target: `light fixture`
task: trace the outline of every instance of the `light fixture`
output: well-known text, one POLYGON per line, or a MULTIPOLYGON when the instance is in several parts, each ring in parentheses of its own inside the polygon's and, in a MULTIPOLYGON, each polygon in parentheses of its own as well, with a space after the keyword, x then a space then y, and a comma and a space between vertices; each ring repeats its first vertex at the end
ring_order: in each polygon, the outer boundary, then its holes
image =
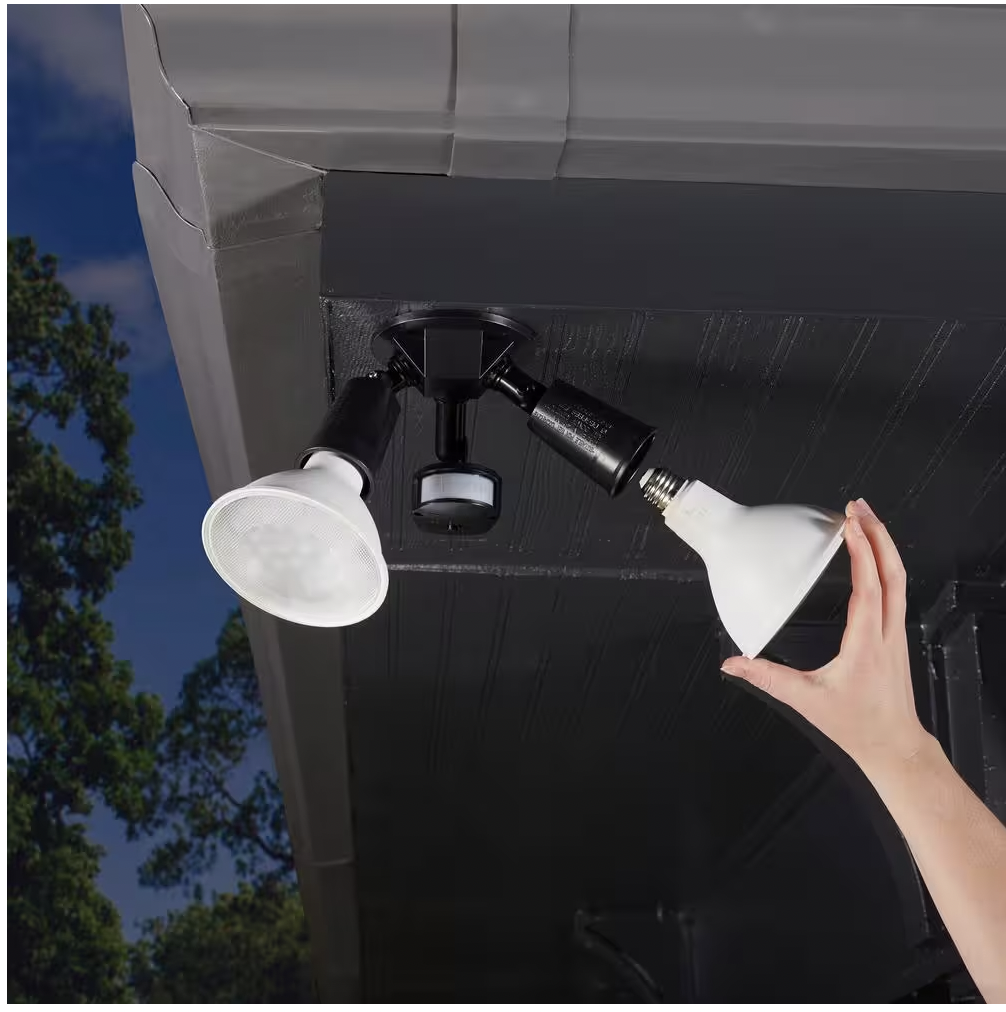
POLYGON ((683 479, 662 468, 650 468, 639 481, 645 497, 661 511, 666 525, 699 554, 705 563, 713 599, 724 628, 746 657, 756 657, 790 618, 824 572, 842 542, 844 516, 821 508, 801 505, 770 505, 749 507, 738 504, 700 481, 683 479))
MULTIPOLYGON (((479 311, 435 310, 399 315, 373 337, 373 351, 384 370, 348 380, 295 470, 277 473, 225 494, 210 507, 203 522, 203 543, 211 563, 228 585, 247 601, 280 618, 311 626, 344 626, 364 620, 381 606, 388 589, 388 574, 376 526, 366 504, 400 412, 397 394, 408 387, 436 403, 435 462, 419 468, 413 478, 412 518, 423 531, 445 535, 485 535, 501 515, 502 479, 493 469, 470 462, 466 430, 466 403, 494 390, 528 414, 528 429, 614 497, 621 493, 638 470, 656 435, 654 428, 563 381, 546 386, 519 369, 511 355, 534 336, 528 328, 499 314, 479 311)), ((659 507, 668 526, 701 555, 707 567, 714 600, 727 631, 747 656, 758 653, 791 615, 824 570, 840 543, 843 518, 824 510, 798 506, 742 507, 700 482, 683 480, 662 469, 649 469, 640 481, 646 498, 659 507)))
POLYGON ((499 392, 529 415, 528 429, 615 497, 633 476, 654 438, 655 429, 559 379, 547 387, 517 367, 511 356, 535 336, 528 328, 496 313, 438 310, 400 315, 374 337, 373 352, 402 385, 410 387, 436 402, 436 462, 418 469, 413 481, 413 519, 422 530, 449 535, 485 535, 501 514, 502 481, 495 471, 468 461, 465 415, 467 403, 490 391, 499 392))
POLYGON ((208 510, 202 525, 202 540, 209 560, 223 580, 245 600, 271 614, 302 625, 332 627, 354 624, 372 615, 383 603, 389 583, 377 527, 363 499, 369 494, 399 413, 395 378, 386 372, 350 379, 332 407, 309 448, 301 454, 300 468, 272 474, 219 497, 208 510))
POLYGON ((485 535, 494 525, 501 512, 502 480, 493 469, 470 462, 466 435, 467 405, 489 389, 489 376, 515 347, 534 336, 527 328, 495 313, 431 311, 404 314, 394 319, 373 338, 373 352, 399 382, 435 402, 436 421, 434 450, 437 460, 416 470, 412 485, 412 517, 417 526, 428 533, 457 536, 485 535))

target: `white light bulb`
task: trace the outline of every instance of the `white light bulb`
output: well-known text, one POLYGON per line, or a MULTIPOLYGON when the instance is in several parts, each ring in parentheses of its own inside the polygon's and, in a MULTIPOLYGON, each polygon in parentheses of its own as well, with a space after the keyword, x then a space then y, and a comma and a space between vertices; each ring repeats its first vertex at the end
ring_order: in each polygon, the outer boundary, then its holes
POLYGON ((662 510, 665 524, 701 556, 706 566, 714 602, 725 629, 746 657, 756 657, 790 618, 825 571, 842 542, 844 517, 829 510, 803 505, 774 505, 749 507, 736 503, 698 480, 683 480, 661 469, 649 469, 639 482, 647 498, 662 510))
POLYGON ((203 544, 209 560, 223 580, 244 599, 272 615, 304 625, 328 627, 351 625, 373 614, 383 602, 388 589, 388 574, 374 520, 360 497, 363 479, 355 466, 330 451, 318 451, 311 456, 302 469, 277 473, 223 495, 209 509, 202 525, 203 544))

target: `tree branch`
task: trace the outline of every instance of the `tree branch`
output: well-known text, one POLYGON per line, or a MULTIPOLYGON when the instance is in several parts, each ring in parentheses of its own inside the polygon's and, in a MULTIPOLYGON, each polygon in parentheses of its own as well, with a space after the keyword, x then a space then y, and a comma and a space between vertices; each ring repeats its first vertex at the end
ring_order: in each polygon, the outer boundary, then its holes
MULTIPOLYGON (((286 867, 293 868, 292 852, 278 850, 266 842, 260 834, 252 832, 247 828, 232 822, 231 829, 242 838, 256 846, 269 858, 282 864, 286 867)), ((206 764, 205 759, 199 759, 198 763, 216 790, 235 810, 240 811, 244 804, 233 795, 220 775, 206 764)))

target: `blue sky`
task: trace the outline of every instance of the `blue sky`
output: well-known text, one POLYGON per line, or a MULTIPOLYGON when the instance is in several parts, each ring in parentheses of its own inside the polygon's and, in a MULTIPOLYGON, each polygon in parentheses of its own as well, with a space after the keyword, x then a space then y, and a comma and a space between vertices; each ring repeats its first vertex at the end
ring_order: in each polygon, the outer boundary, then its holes
MULTIPOLYGON (((133 663, 137 687, 159 693, 170 706, 184 674, 197 660, 213 653, 215 638, 235 597, 214 573, 201 550, 200 525, 209 495, 144 247, 131 180, 134 150, 118 7, 8 7, 8 235, 32 234, 40 250, 58 255, 62 278, 80 300, 110 303, 116 313, 119 332, 132 348, 130 408, 137 427, 132 447, 135 474, 146 501, 129 521, 135 536, 133 559, 103 609, 115 626, 117 655, 133 663)), ((101 885, 122 911, 124 927, 133 936, 135 922, 185 902, 180 893, 140 889, 135 870, 150 846, 127 844, 116 821, 96 812, 91 833, 107 850, 101 885)), ((84 469, 92 462, 82 441, 69 436, 62 442, 67 458, 84 469)), ((206 885, 220 889, 231 884, 231 871, 223 867, 206 885)))

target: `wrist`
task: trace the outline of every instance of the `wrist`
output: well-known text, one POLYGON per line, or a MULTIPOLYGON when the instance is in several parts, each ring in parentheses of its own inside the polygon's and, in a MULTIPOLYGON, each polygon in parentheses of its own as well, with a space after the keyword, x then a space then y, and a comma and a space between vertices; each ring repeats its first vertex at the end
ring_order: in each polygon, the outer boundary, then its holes
POLYGON ((912 729, 883 747, 874 750, 860 757, 854 757, 863 772, 882 796, 890 789, 895 789, 901 784, 920 775, 931 776, 950 763, 938 740, 921 726, 912 729))

